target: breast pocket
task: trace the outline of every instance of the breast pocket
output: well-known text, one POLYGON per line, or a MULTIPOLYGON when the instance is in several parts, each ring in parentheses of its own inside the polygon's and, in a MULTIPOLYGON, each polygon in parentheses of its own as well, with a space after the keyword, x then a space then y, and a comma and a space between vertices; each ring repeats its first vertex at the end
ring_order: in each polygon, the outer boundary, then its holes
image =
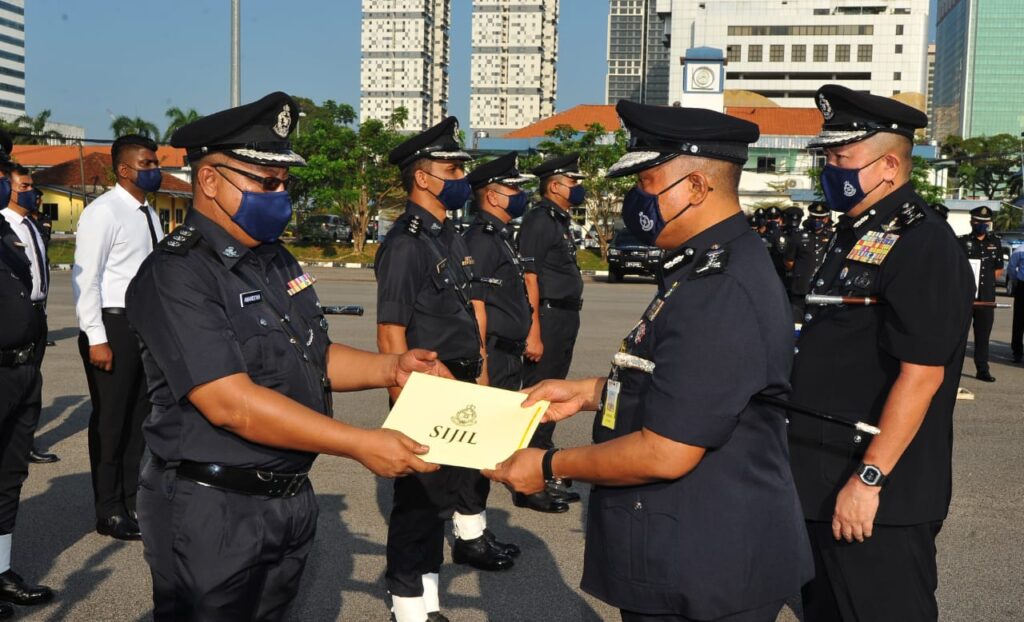
POLYGON ((231 329, 243 355, 247 372, 254 381, 270 377, 278 367, 282 357, 287 355, 287 339, 279 339, 274 333, 280 330, 276 325, 277 321, 274 315, 267 313, 265 308, 255 306, 241 310, 230 317, 231 329))
POLYGON ((629 581, 658 585, 669 585, 679 574, 678 569, 682 562, 682 542, 675 505, 666 497, 666 492, 647 494, 633 490, 629 491, 617 491, 602 498, 600 504, 604 537, 611 573, 629 581))

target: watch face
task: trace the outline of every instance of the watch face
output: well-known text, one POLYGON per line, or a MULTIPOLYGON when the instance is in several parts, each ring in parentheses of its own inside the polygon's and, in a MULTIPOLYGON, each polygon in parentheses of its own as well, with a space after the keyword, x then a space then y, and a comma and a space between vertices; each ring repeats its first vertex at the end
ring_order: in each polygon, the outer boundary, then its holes
POLYGON ((873 466, 865 465, 860 475, 860 477, 865 484, 872 485, 877 485, 881 477, 881 473, 879 469, 873 466))

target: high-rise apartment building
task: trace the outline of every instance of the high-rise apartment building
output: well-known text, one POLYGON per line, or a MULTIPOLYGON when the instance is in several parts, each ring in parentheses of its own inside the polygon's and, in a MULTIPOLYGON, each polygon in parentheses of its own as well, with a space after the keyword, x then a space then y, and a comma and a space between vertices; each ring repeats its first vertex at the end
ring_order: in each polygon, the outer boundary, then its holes
POLYGON ((727 50, 726 89, 753 91, 787 107, 811 107, 816 89, 826 83, 839 83, 853 89, 884 96, 908 93, 919 94, 923 109, 926 86, 929 0, 682 0, 668 0, 671 5, 669 99, 672 103, 680 99, 683 87, 682 65, 678 61, 687 49, 707 46, 727 50))
POLYGON ((937 17, 933 136, 940 141, 951 135, 970 137, 1003 133, 1019 134, 1024 128, 1024 80, 1020 78, 1021 61, 1024 56, 1024 41, 1020 34, 1020 25, 1024 19, 1024 3, 1019 0, 939 0, 937 17))
POLYGON ((370 119, 387 119, 396 108, 405 106, 409 115, 404 130, 419 131, 440 122, 447 113, 450 10, 450 0, 362 0, 360 122, 370 119))
POLYGON ((936 57, 936 45, 932 43, 928 45, 927 54, 927 75, 926 98, 926 112, 930 122, 926 132, 929 138, 933 138, 934 125, 933 121, 934 117, 934 109, 933 105, 934 99, 935 57, 936 57))
POLYGON ((24 0, 0 0, 0 114, 8 118, 24 115, 26 110, 25 85, 25 23, 24 0))
POLYGON ((553 114, 557 87, 556 65, 558 49, 557 24, 560 0, 473 0, 470 123, 475 131, 485 131, 491 136, 497 137, 553 114))
POLYGON ((608 66, 606 78, 606 103, 613 104, 622 99, 643 103, 664 105, 668 103, 669 69, 669 51, 668 13, 671 9, 671 0, 609 0, 608 35, 608 66), (659 5, 665 13, 659 14, 659 5))

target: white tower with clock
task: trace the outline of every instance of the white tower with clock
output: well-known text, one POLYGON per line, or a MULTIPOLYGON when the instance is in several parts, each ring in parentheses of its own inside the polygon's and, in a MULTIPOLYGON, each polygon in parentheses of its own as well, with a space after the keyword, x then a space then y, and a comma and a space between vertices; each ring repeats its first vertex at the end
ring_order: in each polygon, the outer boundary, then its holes
POLYGON ((721 49, 709 47, 696 47, 687 49, 684 57, 680 59, 683 69, 682 99, 679 103, 683 106, 709 109, 719 112, 724 112, 725 57, 721 49))

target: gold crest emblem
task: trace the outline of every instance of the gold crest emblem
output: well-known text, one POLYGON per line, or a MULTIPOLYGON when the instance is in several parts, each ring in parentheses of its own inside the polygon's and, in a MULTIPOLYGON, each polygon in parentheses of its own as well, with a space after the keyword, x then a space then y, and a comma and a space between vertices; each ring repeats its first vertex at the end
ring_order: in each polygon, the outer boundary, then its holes
POLYGON ((455 425, 466 427, 474 425, 477 421, 477 413, 474 405, 470 404, 460 410, 450 418, 455 425))

